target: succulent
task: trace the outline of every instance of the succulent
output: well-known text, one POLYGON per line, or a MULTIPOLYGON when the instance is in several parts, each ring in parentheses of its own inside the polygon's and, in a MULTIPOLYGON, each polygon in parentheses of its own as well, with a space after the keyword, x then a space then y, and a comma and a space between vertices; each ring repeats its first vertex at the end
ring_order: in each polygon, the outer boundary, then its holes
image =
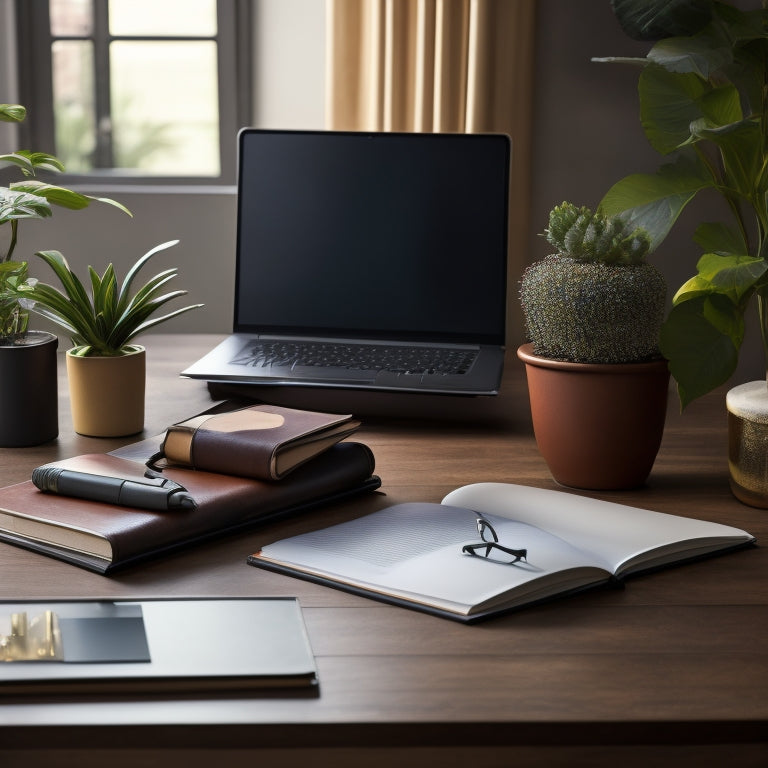
POLYGON ((650 246, 650 239, 642 229, 630 229, 620 217, 608 217, 568 203, 553 208, 544 236, 558 251, 528 267, 522 277, 520 295, 527 333, 537 355, 567 361, 590 363, 620 363, 644 361, 658 357, 659 332, 664 316, 667 285, 659 270, 644 260, 650 246))

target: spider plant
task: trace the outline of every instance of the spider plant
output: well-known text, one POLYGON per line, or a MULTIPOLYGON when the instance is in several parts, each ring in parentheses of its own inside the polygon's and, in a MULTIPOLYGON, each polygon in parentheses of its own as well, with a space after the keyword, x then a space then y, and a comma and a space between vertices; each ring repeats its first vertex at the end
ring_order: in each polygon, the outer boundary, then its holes
POLYGON ((101 276, 89 265, 90 293, 73 272, 63 255, 57 251, 42 251, 35 254, 47 263, 62 284, 63 291, 45 283, 37 282, 20 286, 17 291, 18 297, 27 299, 31 310, 56 324, 70 336, 74 347, 69 354, 81 357, 90 356, 119 356, 137 349, 130 343, 136 336, 157 325, 190 310, 203 306, 202 304, 189 305, 157 317, 153 316, 156 311, 168 302, 187 293, 183 289, 160 294, 165 285, 177 275, 177 268, 171 268, 158 273, 131 295, 131 289, 138 272, 154 254, 177 244, 177 239, 155 246, 136 262, 119 286, 113 265, 109 264, 101 276))

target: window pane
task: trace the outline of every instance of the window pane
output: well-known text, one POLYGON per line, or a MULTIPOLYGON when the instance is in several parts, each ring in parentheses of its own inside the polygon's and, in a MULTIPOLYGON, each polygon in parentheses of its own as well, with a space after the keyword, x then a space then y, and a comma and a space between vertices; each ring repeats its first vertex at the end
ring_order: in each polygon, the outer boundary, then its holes
POLYGON ((89 36, 92 32, 92 0, 50 0, 50 23, 52 36, 89 36))
POLYGON ((148 174, 181 176, 220 175, 216 43, 209 41, 158 42, 124 41, 111 43, 110 52, 115 164, 119 168, 140 170, 148 174))
POLYGON ((54 124, 56 146, 54 152, 63 162, 68 172, 80 173, 91 170, 93 166, 92 156, 95 148, 95 122, 93 70, 93 45, 88 41, 56 41, 52 47, 53 69, 53 100, 54 124))
POLYGON ((217 30, 216 0, 110 0, 109 4, 110 34, 117 36, 214 36, 217 30))

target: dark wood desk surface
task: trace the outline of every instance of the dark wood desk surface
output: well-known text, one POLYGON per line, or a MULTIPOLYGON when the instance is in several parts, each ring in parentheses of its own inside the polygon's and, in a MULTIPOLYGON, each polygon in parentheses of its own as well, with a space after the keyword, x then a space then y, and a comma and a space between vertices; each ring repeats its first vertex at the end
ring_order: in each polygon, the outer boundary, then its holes
MULTIPOLYGON (((523 371, 511 353, 502 394, 482 401, 424 399, 408 405, 409 417, 394 417, 391 397, 372 404, 359 437, 374 450, 383 492, 178 553, 108 578, 0 543, 0 595, 6 598, 110 598, 299 595, 322 682, 318 699, 261 699, 0 704, 0 753, 5 765, 89 765, 210 765, 236 765, 254 757, 280 765, 332 764, 507 765, 768 765, 768 549, 761 547, 636 578, 623 590, 596 590, 470 627, 249 567, 244 558, 268 541, 406 499, 438 501, 453 487, 477 481, 499 481, 555 488, 532 437, 523 371)), ((727 478, 724 396, 722 391, 695 403, 682 417, 673 393, 663 445, 647 488, 595 496, 661 511, 704 518, 748 529, 762 542, 768 541, 768 513, 742 505, 730 495, 727 478)), ((177 377, 178 372, 215 344, 218 336, 146 336, 149 359, 146 437, 209 405, 205 384, 177 377)), ((34 466, 69 454, 109 451, 126 441, 90 439, 72 434, 62 369, 60 438, 39 448, 0 450, 0 483, 26 480, 34 466)))

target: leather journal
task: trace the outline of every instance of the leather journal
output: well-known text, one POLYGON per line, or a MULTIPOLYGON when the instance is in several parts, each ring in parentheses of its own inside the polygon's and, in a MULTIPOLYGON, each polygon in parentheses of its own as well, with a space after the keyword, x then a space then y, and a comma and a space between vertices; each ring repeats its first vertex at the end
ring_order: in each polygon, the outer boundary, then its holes
MULTIPOLYGON (((162 474, 184 486, 196 502, 196 508, 156 512, 42 492, 30 480, 0 489, 0 540, 46 554, 103 574, 176 548, 242 529, 359 492, 378 488, 381 480, 373 474, 375 457, 363 443, 344 442, 333 446, 292 472, 289 480, 274 482, 185 468, 168 467, 162 474)), ((86 454, 50 464, 79 472, 138 480, 144 476, 145 465, 109 454, 86 454)))
POLYGON ((331 414, 269 405, 256 405, 223 413, 206 413, 168 427, 160 453, 168 465, 190 467, 201 470, 276 481, 296 468, 352 434, 361 424, 350 415, 331 414))

